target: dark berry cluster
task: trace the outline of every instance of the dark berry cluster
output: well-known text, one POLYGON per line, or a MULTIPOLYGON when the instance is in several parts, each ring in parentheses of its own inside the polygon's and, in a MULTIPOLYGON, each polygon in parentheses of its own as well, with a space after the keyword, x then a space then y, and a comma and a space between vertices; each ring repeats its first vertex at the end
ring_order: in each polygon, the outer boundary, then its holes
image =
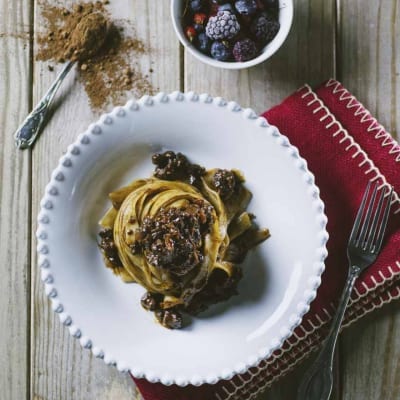
POLYGON ((187 0, 184 2, 183 21, 185 34, 195 47, 203 53, 219 61, 232 61, 243 62, 257 57, 261 52, 264 46, 274 39, 280 28, 279 19, 279 0, 187 0))

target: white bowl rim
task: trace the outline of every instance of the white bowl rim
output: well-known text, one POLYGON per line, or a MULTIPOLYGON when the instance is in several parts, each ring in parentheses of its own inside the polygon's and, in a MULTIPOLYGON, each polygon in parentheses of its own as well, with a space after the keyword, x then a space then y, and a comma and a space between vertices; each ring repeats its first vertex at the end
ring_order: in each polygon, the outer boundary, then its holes
POLYGON ((40 210, 37 218, 38 224, 36 234, 37 242, 38 264, 41 271, 41 279, 44 284, 45 293, 49 297, 53 311, 57 313, 61 322, 68 327, 71 335, 79 340, 82 347, 91 350, 94 356, 102 358, 107 365, 116 366, 120 372, 130 372, 134 378, 144 378, 151 382, 160 382, 165 385, 175 384, 182 387, 189 385, 199 386, 206 383, 212 384, 220 380, 231 379, 234 375, 243 373, 250 368, 256 366, 263 360, 269 357, 273 352, 281 347, 286 339, 291 336, 296 327, 300 325, 302 318, 310 309, 310 304, 316 296, 317 290, 321 282, 321 276, 325 269, 324 261, 328 255, 326 245, 329 236, 326 230, 327 218, 324 212, 324 204, 320 198, 313 174, 308 170, 306 161, 300 156, 297 148, 290 143, 287 137, 281 134, 277 128, 270 125, 264 117, 260 117, 250 108, 243 109, 234 101, 229 102, 220 97, 213 97, 205 93, 200 95, 194 92, 184 92, 176 91, 169 94, 161 92, 153 96, 145 95, 137 101, 133 100, 128 101, 125 105, 116 107, 109 113, 105 113, 94 123, 90 124, 87 130, 80 134, 74 142, 68 147, 67 151, 60 159, 58 165, 51 174, 51 178, 45 189, 45 193, 40 203, 40 210), (303 291, 303 299, 297 306, 286 325, 276 335, 272 341, 259 350, 257 354, 251 355, 245 362, 227 367, 215 374, 204 376, 197 375, 172 377, 168 375, 159 376, 150 370, 144 371, 138 366, 127 365, 110 357, 106 350, 89 337, 85 336, 79 327, 75 325, 73 318, 62 303, 59 297, 52 273, 51 264, 51 253, 47 241, 53 207, 54 196, 58 195, 58 187, 62 184, 69 169, 74 168, 71 159, 79 157, 85 147, 90 145, 91 138, 98 137, 106 126, 110 125, 114 119, 122 118, 133 111, 138 112, 142 108, 184 100, 193 102, 214 103, 235 113, 241 113, 256 126, 264 128, 274 127, 274 136, 278 144, 286 148, 290 155, 298 160, 297 166, 301 171, 312 195, 312 206, 315 211, 316 219, 320 227, 318 238, 320 245, 315 250, 315 259, 313 263, 314 274, 303 291))
POLYGON ((281 25, 279 34, 269 43, 266 46, 263 52, 255 58, 245 62, 227 62, 215 60, 213 58, 202 53, 191 44, 183 33, 179 17, 175 15, 175 7, 177 2, 182 0, 171 0, 170 8, 171 18, 175 32, 181 44, 195 57, 199 60, 209 65, 224 69, 237 70, 252 67, 265 61, 278 51, 286 39, 290 31, 292 24, 294 11, 293 0, 279 0, 280 4, 285 8, 286 19, 286 23, 281 25))

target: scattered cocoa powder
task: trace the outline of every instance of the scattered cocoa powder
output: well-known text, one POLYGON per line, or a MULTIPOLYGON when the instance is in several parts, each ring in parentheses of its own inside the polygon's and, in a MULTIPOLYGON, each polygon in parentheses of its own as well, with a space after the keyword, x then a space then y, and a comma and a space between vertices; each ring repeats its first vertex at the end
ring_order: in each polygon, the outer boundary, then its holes
POLYGON ((110 104, 116 105, 125 102, 129 94, 139 97, 144 94, 154 94, 155 90, 148 78, 141 72, 138 62, 134 61, 138 55, 144 54, 148 51, 143 42, 134 37, 129 37, 124 34, 124 26, 128 21, 111 21, 109 14, 105 6, 109 1, 99 2, 77 3, 70 9, 41 1, 41 13, 45 21, 45 31, 37 37, 38 49, 35 59, 44 61, 51 60, 62 64, 67 60, 77 60, 79 65, 78 72, 88 96, 91 105, 94 110, 101 110, 110 104))

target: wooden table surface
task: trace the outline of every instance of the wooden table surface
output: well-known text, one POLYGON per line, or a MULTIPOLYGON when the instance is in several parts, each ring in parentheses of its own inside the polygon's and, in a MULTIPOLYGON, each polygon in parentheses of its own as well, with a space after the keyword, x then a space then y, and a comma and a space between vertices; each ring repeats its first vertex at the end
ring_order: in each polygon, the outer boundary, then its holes
MULTIPOLYGON (((14 145, 13 133, 26 114, 54 79, 56 72, 50 72, 45 63, 35 61, 35 33, 41 29, 41 0, 0 0, 0 181, 1 215, 0 238, 0 357, 3 367, 0 372, 0 400, 34 400, 120 400, 140 398, 130 378, 93 357, 72 338, 51 309, 40 280, 40 274, 36 264, 35 241, 36 217, 44 187, 63 150, 97 117, 89 108, 85 92, 73 72, 58 95, 59 103, 50 122, 33 150, 17 151, 14 145)), ((239 72, 218 70, 202 64, 181 48, 173 31, 169 16, 169 0, 111 0, 110 8, 116 17, 128 17, 135 25, 137 34, 151 50, 137 60, 145 73, 151 66, 154 70, 150 78, 155 87, 167 92, 178 89, 209 93, 238 101, 243 106, 250 106, 259 112, 279 102, 305 82, 316 84, 330 77, 338 78, 360 99, 390 132, 400 134, 400 0, 295 0, 295 16, 292 30, 284 46, 270 61, 251 69, 239 72)), ((336 366, 337 378, 333 400, 398 400, 400 396, 400 308, 398 302, 385 307, 346 330, 341 336, 336 366)), ((294 393, 304 365, 286 377, 257 399, 289 400, 294 398, 294 393)), ((69 6, 75 2, 68 0, 53 0, 52 2, 69 6)))

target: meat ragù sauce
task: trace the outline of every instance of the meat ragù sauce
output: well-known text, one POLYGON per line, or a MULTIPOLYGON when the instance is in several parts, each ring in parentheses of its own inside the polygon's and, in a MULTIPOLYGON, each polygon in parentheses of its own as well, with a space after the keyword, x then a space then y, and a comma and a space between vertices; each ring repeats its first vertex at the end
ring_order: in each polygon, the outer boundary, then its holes
POLYGON ((167 151, 153 155, 152 159, 155 169, 152 178, 135 180, 129 185, 110 194, 112 206, 102 219, 99 245, 107 265, 126 282, 137 282, 147 289, 140 302, 143 308, 154 313, 156 320, 163 326, 170 329, 179 329, 185 326, 184 314, 195 316, 213 304, 227 300, 238 293, 238 285, 244 273, 239 264, 245 259, 247 252, 269 237, 268 229, 259 229, 254 222, 255 216, 245 211, 251 199, 251 193, 245 188, 243 175, 238 170, 216 169, 207 170, 200 165, 191 163, 184 154, 167 151))

